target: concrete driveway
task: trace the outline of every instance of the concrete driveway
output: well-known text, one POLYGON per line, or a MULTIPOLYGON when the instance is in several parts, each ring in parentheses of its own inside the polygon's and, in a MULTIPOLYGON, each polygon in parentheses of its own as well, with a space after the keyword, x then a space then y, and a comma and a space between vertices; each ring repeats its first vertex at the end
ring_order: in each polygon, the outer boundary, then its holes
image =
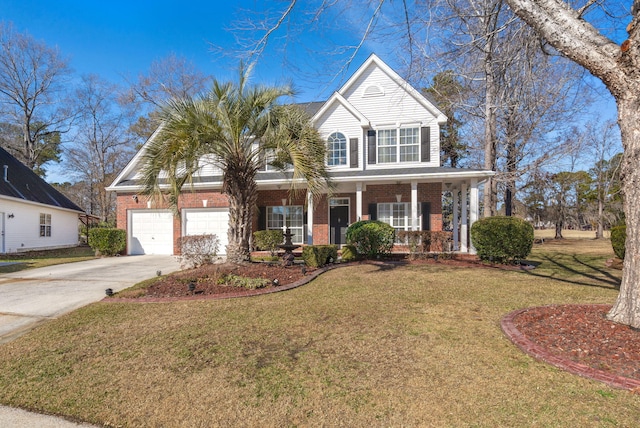
POLYGON ((179 270, 179 264, 175 256, 151 255, 104 258, 35 269, 0 275, 0 343, 10 341, 43 322, 57 317, 105 297, 105 290, 110 287, 115 291, 119 291, 145 279, 152 278, 160 271, 164 274, 179 270))
MULTIPOLYGON (((8 274, 0 274, 0 344, 14 339, 40 324, 93 302, 103 299, 107 288, 119 291, 145 279, 156 276, 158 270, 164 274, 179 270, 179 264, 174 256, 145 255, 105 258, 29 270, 8 274)), ((92 427, 87 424, 77 424, 55 416, 42 415, 0 405, 0 426, 12 427, 73 428, 92 427)))

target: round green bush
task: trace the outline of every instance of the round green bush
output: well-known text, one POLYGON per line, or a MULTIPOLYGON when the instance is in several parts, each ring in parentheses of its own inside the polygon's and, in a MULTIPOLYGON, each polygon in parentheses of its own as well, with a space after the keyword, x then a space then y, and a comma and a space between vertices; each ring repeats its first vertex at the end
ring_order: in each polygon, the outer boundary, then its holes
POLYGON ((533 245, 534 235, 534 230, 531 224, 520 218, 503 216, 483 218, 475 222, 471 228, 471 240, 477 251, 478 256, 483 260, 493 261, 502 263, 509 262, 526 258, 530 253, 533 245))
POLYGON ((616 226, 611 229, 611 242, 615 255, 620 259, 624 259, 625 255, 626 233, 626 224, 621 226, 616 226))
POLYGON ((386 223, 375 220, 364 220, 351 224, 346 231, 346 243, 354 246, 359 255, 363 255, 368 258, 374 258, 381 255, 389 254, 394 244, 395 236, 395 231, 393 227, 386 223))
POLYGON ((107 256, 112 256, 120 253, 126 248, 126 231, 122 229, 108 228, 93 228, 89 230, 88 243, 93 250, 107 256))

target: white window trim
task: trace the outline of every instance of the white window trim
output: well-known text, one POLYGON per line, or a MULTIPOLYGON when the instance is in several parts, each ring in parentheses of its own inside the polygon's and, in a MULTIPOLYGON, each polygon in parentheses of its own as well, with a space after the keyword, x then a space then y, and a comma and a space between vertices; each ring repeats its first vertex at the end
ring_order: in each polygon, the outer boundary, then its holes
POLYGON ((401 124, 394 126, 381 126, 375 129, 377 137, 376 140, 376 165, 403 165, 420 163, 422 146, 421 124, 408 123, 410 124, 401 124), (400 134, 402 129, 417 129, 417 143, 409 145, 400 145, 400 134), (406 161, 400 161, 401 154, 399 149, 403 146, 417 146, 418 151, 417 152, 416 160, 406 161), (380 131, 388 131, 390 130, 395 130, 395 145, 380 146, 380 131), (395 147, 395 161, 389 162, 384 162, 380 160, 380 147, 395 147))
POLYGON ((41 237, 50 238, 52 235, 52 215, 49 213, 40 213, 39 228, 39 236, 41 237), (44 215, 44 221, 42 220, 44 215))
POLYGON ((331 168, 345 168, 349 166, 350 162, 350 156, 349 137, 345 133, 341 131, 336 130, 328 134, 330 135, 326 138, 327 150, 327 154, 326 165, 331 168), (344 137, 345 143, 345 160, 344 164, 332 165, 329 164, 329 156, 331 153, 328 147, 330 143, 328 139, 335 134, 340 134, 344 137))
POLYGON ((294 238, 292 239, 292 243, 298 245, 303 245, 305 236, 304 213, 304 205, 281 205, 279 206, 267 206, 265 214, 266 216, 266 230, 282 230, 284 233, 288 227, 294 234, 294 238), (270 221, 269 218, 274 208, 282 209, 285 213, 285 217, 283 220, 283 225, 275 227, 269 225, 270 221), (290 215, 287 211, 292 208, 299 208, 301 213, 300 221, 302 225, 298 226, 291 226, 291 222, 288 219, 290 215), (297 240, 296 237, 300 237, 297 240))

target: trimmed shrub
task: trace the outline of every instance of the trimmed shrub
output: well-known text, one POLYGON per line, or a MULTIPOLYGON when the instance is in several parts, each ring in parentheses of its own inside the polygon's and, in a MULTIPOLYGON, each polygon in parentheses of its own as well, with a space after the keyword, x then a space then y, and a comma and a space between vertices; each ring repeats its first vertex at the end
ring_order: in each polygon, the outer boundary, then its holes
POLYGON ((206 264, 212 263, 219 250, 219 240, 215 234, 203 234, 201 235, 189 235, 180 237, 178 243, 181 252, 180 259, 180 263, 183 268, 187 266, 196 267, 206 264))
POLYGON ((408 246, 410 253, 417 254, 426 253, 432 251, 439 251, 443 252, 449 249, 446 244, 452 239, 452 232, 438 231, 401 231, 397 233, 401 244, 408 246))
POLYGON ((282 230, 276 229, 272 230, 265 230, 257 231, 253 233, 254 240, 254 244, 257 250, 269 251, 271 256, 275 256, 278 250, 279 245, 283 244, 284 240, 284 235, 282 230))
POLYGON ((344 262, 348 262, 356 260, 358 259, 356 247, 352 245, 344 245, 341 250, 341 260, 344 262))
POLYGON ((616 226, 611 229, 611 242, 615 255, 620 259, 624 259, 625 255, 626 233, 626 224, 621 226, 616 226))
POLYGON ((363 255, 368 258, 376 258, 377 256, 389 254, 394 244, 395 236, 395 231, 393 227, 386 223, 375 220, 364 220, 353 223, 349 226, 346 232, 346 243, 355 246, 358 254, 363 255))
POLYGON ((496 261, 494 262, 504 263, 526 258, 532 250, 534 235, 534 230, 531 224, 520 218, 503 216, 495 216, 481 219, 474 223, 471 229, 471 240, 477 251, 478 256, 483 260, 496 261))
POLYGON ((110 228, 93 228, 89 230, 88 241, 89 246, 98 254, 109 256, 113 256, 122 252, 126 246, 126 231, 122 229, 110 228))
POLYGON ((307 267, 317 268, 321 267, 328 263, 331 263, 337 260, 338 249, 336 245, 311 245, 303 247, 302 257, 307 267))

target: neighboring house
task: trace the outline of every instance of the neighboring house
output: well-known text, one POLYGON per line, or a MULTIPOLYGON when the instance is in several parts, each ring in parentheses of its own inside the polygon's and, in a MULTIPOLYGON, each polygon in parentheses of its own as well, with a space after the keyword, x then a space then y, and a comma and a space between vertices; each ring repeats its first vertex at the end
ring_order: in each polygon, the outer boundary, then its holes
MULTIPOLYGON (((442 190, 453 190, 455 210, 454 224, 461 224, 453 231, 454 249, 464 252, 474 251, 469 245, 468 230, 478 216, 478 184, 493 175, 492 171, 440 167, 440 127, 448 119, 433 104, 375 55, 371 55, 346 83, 325 102, 301 104, 309 113, 315 125, 327 143, 330 176, 336 187, 333 195, 313 201, 303 194, 288 200, 289 175, 277 171, 268 165, 256 176, 259 193, 253 230, 290 228, 294 235, 293 242, 299 244, 344 244, 347 225, 361 219, 377 219, 388 223, 398 230, 442 230, 442 190)), ((117 192, 117 226, 127 230, 129 254, 150 253, 172 254, 178 252, 177 241, 181 235, 213 233, 220 237, 222 253, 227 242, 228 204, 226 196, 221 194, 221 173, 212 166, 204 166, 193 187, 184 191, 178 203, 179 218, 164 206, 155 206, 139 193, 142 189, 139 179, 144 145, 107 190, 117 192)))
POLYGON ((69 247, 78 245, 78 235, 79 217, 86 216, 82 210, 5 150, 0 148, 0 233, 0 253, 9 253, 32 250, 69 247))

